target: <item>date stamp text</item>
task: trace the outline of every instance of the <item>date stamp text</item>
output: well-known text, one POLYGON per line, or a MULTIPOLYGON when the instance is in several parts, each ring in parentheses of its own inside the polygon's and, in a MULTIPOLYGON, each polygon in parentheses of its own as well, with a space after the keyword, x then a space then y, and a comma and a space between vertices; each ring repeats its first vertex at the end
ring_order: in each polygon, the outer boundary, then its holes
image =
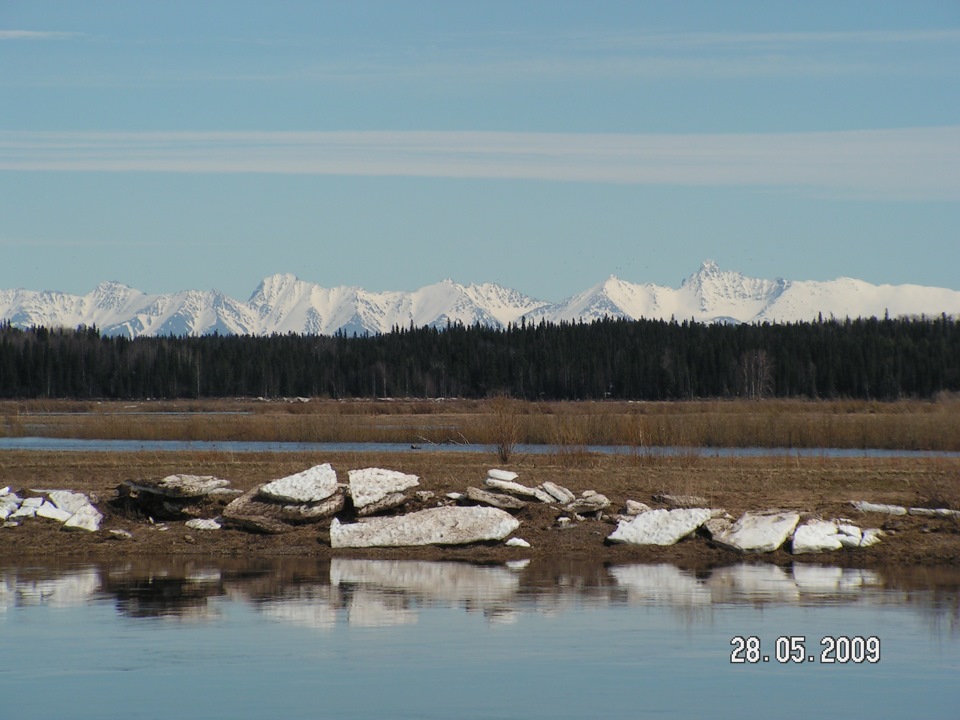
POLYGON ((881 642, 878 636, 823 636, 815 647, 808 648, 808 642, 806 636, 780 636, 775 639, 772 648, 756 636, 734 636, 730 642, 732 649, 730 656, 730 664, 757 664, 774 662, 781 664, 795 663, 848 664, 879 663, 881 655, 881 642))

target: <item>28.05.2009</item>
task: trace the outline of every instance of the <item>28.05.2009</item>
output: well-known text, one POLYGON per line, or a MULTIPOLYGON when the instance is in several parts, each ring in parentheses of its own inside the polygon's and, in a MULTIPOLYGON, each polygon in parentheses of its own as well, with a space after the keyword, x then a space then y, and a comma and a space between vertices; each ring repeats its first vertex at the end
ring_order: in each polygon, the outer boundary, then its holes
POLYGON ((732 649, 729 660, 733 664, 753 664, 775 662, 780 664, 795 663, 846 664, 879 663, 881 655, 881 642, 878 636, 846 636, 821 636, 819 654, 807 652, 805 636, 780 636, 775 639, 773 656, 763 650, 761 638, 754 636, 734 636, 730 642, 732 649))

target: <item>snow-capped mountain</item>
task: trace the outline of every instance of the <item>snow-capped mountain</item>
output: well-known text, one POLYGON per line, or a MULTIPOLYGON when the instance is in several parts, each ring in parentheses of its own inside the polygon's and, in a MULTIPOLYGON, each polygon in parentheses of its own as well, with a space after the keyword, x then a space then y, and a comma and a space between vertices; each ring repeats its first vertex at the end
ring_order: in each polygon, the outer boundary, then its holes
MULTIPOLYGON (((738 272, 723 271, 712 261, 705 261, 697 272, 685 279, 677 289, 648 284, 638 285, 629 283, 612 276, 602 283, 559 304, 536 311, 534 316, 553 321, 593 320, 603 317, 668 319, 672 317, 679 320, 692 318, 701 322, 750 322, 755 320, 772 319, 761 315, 773 307, 790 283, 782 279, 768 280, 749 278, 738 272)), ((814 319, 819 309, 800 317, 791 319, 814 319)))
POLYGON ((827 317, 871 317, 913 315, 960 315, 960 291, 912 285, 875 285, 846 277, 824 282, 756 279, 722 269, 709 260, 676 288, 632 283, 613 277, 560 303, 551 304, 492 283, 463 285, 447 280, 412 291, 372 292, 356 287, 325 288, 285 273, 265 278, 246 302, 237 301, 217 291, 185 291, 169 294, 148 295, 120 283, 102 283, 87 295, 0 289, 0 319, 18 327, 69 327, 96 325, 104 334, 129 336, 228 334, 266 335, 275 333, 332 334, 338 331, 361 334, 387 332, 396 327, 446 326, 448 322, 501 327, 524 320, 531 322, 591 321, 602 318, 692 319, 702 322, 792 322, 827 317))
POLYGON ((0 318, 18 327, 44 326, 55 327, 98 326, 104 334, 134 337, 145 335, 197 335, 215 333, 229 334, 249 332, 254 317, 249 308, 217 291, 183 291, 171 294, 148 295, 120 283, 108 282, 99 284, 90 294, 79 296, 56 292, 37 292, 22 290, 0 291, 0 318))
POLYGON ((245 306, 254 314, 254 323, 246 332, 256 334, 285 333, 332 334, 338 331, 364 333, 387 332, 394 327, 425 326, 445 327, 448 322, 502 326, 518 321, 522 315, 546 304, 495 284, 463 285, 447 280, 409 292, 400 291, 376 293, 353 287, 324 288, 287 274, 265 278, 245 306))

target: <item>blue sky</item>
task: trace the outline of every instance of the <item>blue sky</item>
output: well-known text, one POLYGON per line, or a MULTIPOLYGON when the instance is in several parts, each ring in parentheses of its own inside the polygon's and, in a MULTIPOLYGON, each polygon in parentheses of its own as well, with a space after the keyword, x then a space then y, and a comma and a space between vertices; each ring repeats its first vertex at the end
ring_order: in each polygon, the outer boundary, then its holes
POLYGON ((118 280, 148 292, 216 288, 244 300, 264 276, 285 271, 326 286, 359 285, 372 290, 410 290, 448 277, 460 282, 497 282, 546 300, 561 300, 614 274, 626 280, 675 286, 708 258, 752 276, 813 279, 853 276, 876 283, 915 283, 960 289, 960 2, 613 2, 513 1, 185 2, 3 0, 0 4, 0 286, 88 293, 100 280, 118 280))

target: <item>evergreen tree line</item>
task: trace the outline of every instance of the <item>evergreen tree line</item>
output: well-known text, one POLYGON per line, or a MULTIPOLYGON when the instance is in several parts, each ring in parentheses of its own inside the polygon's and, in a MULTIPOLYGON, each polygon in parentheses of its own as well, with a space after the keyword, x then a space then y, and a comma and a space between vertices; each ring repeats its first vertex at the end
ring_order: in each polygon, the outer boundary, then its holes
POLYGON ((302 335, 130 338, 102 336, 96 328, 22 330, 0 323, 0 398, 179 398, 255 396, 368 397, 453 397, 480 398, 503 393, 526 399, 605 399, 664 400, 717 397, 782 397, 892 399, 904 397, 931 398, 941 391, 960 392, 960 327, 954 318, 830 320, 804 323, 727 325, 653 320, 603 320, 591 323, 520 324, 501 329, 454 324, 444 328, 408 328, 374 336, 310 336, 302 335))

